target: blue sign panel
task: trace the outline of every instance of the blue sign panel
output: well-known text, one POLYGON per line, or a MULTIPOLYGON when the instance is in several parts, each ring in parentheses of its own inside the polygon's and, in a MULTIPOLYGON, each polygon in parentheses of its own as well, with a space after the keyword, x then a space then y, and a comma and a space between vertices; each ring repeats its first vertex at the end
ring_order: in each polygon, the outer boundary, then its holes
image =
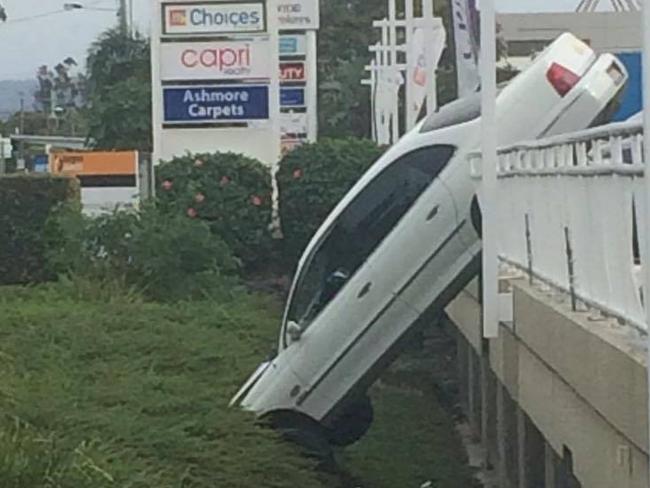
POLYGON ((181 87, 164 88, 163 92, 164 106, 164 123, 203 123, 238 122, 252 120, 269 120, 269 86, 189 86, 181 87))
POLYGON ((294 36, 281 36, 279 43, 279 51, 280 55, 294 55, 298 53, 298 38, 294 36))
POLYGON ((48 173, 49 159, 48 155, 39 155, 34 156, 33 161, 34 171, 38 173, 48 173))
POLYGON ((305 88, 281 88, 280 103, 281 107, 291 107, 304 106, 306 105, 305 98, 305 88))

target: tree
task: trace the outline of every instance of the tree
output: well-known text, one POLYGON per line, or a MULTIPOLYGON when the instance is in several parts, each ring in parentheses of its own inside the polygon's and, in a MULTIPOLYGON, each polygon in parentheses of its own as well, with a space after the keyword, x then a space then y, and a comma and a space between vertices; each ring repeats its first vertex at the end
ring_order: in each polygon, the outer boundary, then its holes
POLYGON ((46 65, 41 66, 37 71, 38 90, 34 94, 34 108, 42 117, 45 121, 44 127, 40 133, 63 135, 70 135, 85 134, 87 127, 84 116, 84 108, 86 104, 86 79, 84 74, 77 71, 78 65, 74 58, 68 57, 51 69, 46 65))
MULTIPOLYGON (((387 0, 321 0, 321 29, 319 35, 319 59, 318 63, 319 79, 319 119, 320 135, 329 137, 354 136, 362 137, 370 135, 370 96, 368 87, 360 84, 361 80, 368 76, 364 69, 371 59, 368 47, 378 41, 378 30, 372 26, 372 22, 387 16, 387 0)), ((453 99, 456 95, 453 49, 447 49, 441 62, 439 78, 439 96, 442 103, 453 99)), ((451 33, 449 0, 435 0, 436 15, 441 16, 447 30, 451 33)))
POLYGON ((136 149, 144 151, 151 151, 152 145, 150 52, 149 41, 138 34, 131 37, 125 36, 116 28, 107 31, 91 46, 87 60, 87 86, 89 105, 88 111, 89 123, 89 135, 98 149, 136 149))

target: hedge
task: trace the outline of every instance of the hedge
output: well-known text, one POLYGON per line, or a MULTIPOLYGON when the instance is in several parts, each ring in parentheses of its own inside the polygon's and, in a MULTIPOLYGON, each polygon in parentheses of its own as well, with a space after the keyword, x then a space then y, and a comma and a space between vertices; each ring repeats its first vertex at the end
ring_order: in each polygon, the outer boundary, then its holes
POLYGON ((253 271, 268 264, 272 247, 270 227, 272 215, 272 188, 270 171, 259 161, 235 153, 214 153, 210 154, 189 154, 161 164, 156 170, 158 207, 163 211, 175 212, 191 219, 200 219, 209 225, 213 233, 225 242, 242 263, 245 271, 253 271))
POLYGON ((25 284, 44 281, 53 277, 46 263, 46 224, 53 210, 63 203, 78 203, 80 199, 80 190, 78 180, 68 177, 44 175, 10 175, 0 177, 0 284, 25 284))
POLYGON ((345 139, 324 139, 318 143, 304 145, 287 154, 281 162, 278 174, 278 182, 280 194, 280 214, 284 238, 284 257, 286 266, 293 268, 310 239, 330 212, 364 173, 383 154, 383 149, 371 141, 362 139, 347 138, 345 139))

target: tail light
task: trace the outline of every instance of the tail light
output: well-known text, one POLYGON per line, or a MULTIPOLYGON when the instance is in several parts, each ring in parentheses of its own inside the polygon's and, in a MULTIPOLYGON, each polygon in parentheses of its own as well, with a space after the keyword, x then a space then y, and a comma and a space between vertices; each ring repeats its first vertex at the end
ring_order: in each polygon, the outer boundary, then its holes
POLYGON ((547 79, 555 89, 562 98, 580 81, 580 77, 567 68, 557 63, 553 63, 547 73, 547 79))

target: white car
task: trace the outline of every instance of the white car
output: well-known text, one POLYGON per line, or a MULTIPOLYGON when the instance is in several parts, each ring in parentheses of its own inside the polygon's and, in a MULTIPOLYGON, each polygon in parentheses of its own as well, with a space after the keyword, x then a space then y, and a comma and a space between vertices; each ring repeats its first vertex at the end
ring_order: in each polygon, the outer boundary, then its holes
MULTIPOLYGON (((358 440, 367 430, 372 419, 372 409, 365 391, 399 352, 401 342, 425 310, 439 313, 478 272, 481 253, 480 212, 466 154, 478 148, 480 136, 480 99, 478 95, 452 103, 426 119, 385 153, 337 205, 308 245, 300 261, 287 304, 276 358, 261 365, 233 399, 233 403, 255 412, 299 442, 316 449, 319 439, 326 438, 331 444, 346 445, 358 440)), ((611 54, 597 56, 586 44, 569 34, 563 34, 531 66, 502 89, 497 98, 498 144, 503 145, 582 129, 607 118, 627 80, 626 68, 611 54)))

